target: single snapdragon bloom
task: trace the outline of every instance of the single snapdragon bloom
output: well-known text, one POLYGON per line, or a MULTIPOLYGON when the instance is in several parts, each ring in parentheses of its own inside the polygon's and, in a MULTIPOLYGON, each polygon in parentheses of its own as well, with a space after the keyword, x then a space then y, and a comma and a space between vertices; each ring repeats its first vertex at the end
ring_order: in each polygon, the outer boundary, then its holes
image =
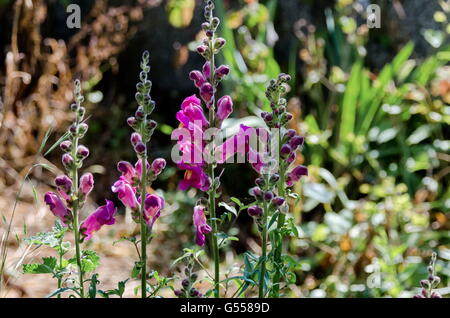
POLYGON ((161 210, 164 208, 164 203, 165 203, 164 199, 157 195, 153 194, 147 194, 144 203, 144 219, 149 229, 151 229, 156 220, 159 218, 161 210))
POLYGON ((202 247, 205 243, 205 234, 209 233, 212 231, 211 227, 207 224, 203 206, 198 205, 194 207, 193 220, 194 225, 196 228, 196 244, 202 247))
POLYGON ((124 205, 132 209, 133 210, 135 210, 139 208, 139 203, 136 197, 136 189, 123 179, 120 179, 114 183, 111 189, 114 193, 118 193, 118 197, 124 205))
POLYGON ((308 171, 307 167, 300 165, 296 167, 293 170, 287 174, 286 183, 288 187, 289 187, 293 186, 295 182, 299 181, 302 176, 306 176, 308 175, 308 171))
POLYGON ((61 220, 62 224, 67 227, 67 223, 71 222, 70 221, 71 216, 71 212, 66 206, 64 203, 55 193, 51 192, 47 192, 44 197, 44 201, 49 207, 52 213, 61 220))
POLYGON ((73 183, 71 179, 66 175, 62 175, 55 178, 55 183, 57 187, 57 189, 59 193, 66 201, 70 200, 70 194, 72 190, 72 185, 73 183))
POLYGON ((222 121, 229 117, 229 116, 233 111, 233 103, 231 97, 227 95, 226 95, 222 97, 217 101, 217 118, 221 121, 222 121))
POLYGON ((197 125, 195 124, 200 123, 202 129, 208 126, 209 123, 205 116, 202 108, 200 104, 200 100, 195 94, 188 97, 182 102, 181 107, 181 111, 177 112, 176 117, 178 121, 183 124, 183 126, 191 130, 193 129, 192 125, 197 125))
POLYGON ((112 201, 106 200, 106 205, 101 206, 94 212, 85 219, 80 226, 80 232, 84 240, 89 240, 92 236, 93 232, 97 231, 104 225, 113 225, 115 222, 114 214, 117 212, 117 208, 114 205, 112 201))
POLYGON ((197 166, 179 165, 179 167, 186 170, 183 180, 180 181, 179 187, 181 191, 187 190, 190 186, 201 190, 202 191, 208 191, 210 184, 209 178, 205 171, 204 171, 202 167, 197 166))

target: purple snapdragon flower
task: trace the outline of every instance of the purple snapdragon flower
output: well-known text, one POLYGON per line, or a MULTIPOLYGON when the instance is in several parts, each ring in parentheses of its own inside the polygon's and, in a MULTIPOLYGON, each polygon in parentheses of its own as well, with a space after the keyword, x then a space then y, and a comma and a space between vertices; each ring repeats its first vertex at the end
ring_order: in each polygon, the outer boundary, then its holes
POLYGON ((205 234, 212 232, 212 228, 208 225, 206 221, 206 217, 204 213, 204 207, 199 205, 194 207, 193 220, 194 225, 196 228, 196 244, 202 247, 205 243, 205 234))
POLYGON ((71 212, 66 206, 64 203, 55 193, 51 192, 47 192, 44 197, 44 201, 49 207, 52 213, 59 219, 65 227, 69 226, 67 225, 70 221, 71 217, 72 217, 71 212))
POLYGON ((106 200, 106 205, 101 206, 83 221, 80 226, 80 232, 83 237, 83 239, 88 240, 92 237, 93 232, 97 231, 104 225, 113 225, 115 222, 114 214, 117 212, 117 208, 114 205, 112 201, 106 200))

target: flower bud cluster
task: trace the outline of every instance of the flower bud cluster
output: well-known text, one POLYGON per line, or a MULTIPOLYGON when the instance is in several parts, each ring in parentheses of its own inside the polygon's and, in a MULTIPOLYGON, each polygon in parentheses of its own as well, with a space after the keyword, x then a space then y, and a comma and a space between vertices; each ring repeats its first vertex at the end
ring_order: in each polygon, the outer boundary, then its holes
POLYGON ((155 107, 155 103, 151 98, 150 94, 152 86, 152 82, 148 78, 148 74, 150 70, 149 61, 149 52, 145 51, 143 54, 141 64, 141 71, 139 75, 140 81, 136 86, 137 91, 135 96, 138 106, 134 116, 128 118, 127 121, 128 125, 133 128, 135 132, 131 135, 131 143, 136 153, 140 156, 146 152, 146 145, 150 140, 158 124, 153 120, 149 119, 149 116, 153 111, 155 107))
POLYGON ((426 279, 420 281, 421 287, 420 292, 413 297, 414 298, 442 298, 442 297, 439 292, 432 290, 435 289, 439 285, 440 281, 440 277, 435 274, 435 264, 437 257, 436 253, 433 253, 428 268, 427 266, 428 275, 427 279, 426 279))
POLYGON ((185 268, 185 272, 186 278, 182 280, 180 289, 174 291, 175 296, 179 298, 202 298, 203 294, 193 287, 198 277, 198 275, 194 272, 193 271, 193 267, 192 263, 189 263, 187 267, 185 268))
POLYGON ((255 186, 249 190, 249 194, 256 200, 256 204, 249 207, 247 213, 254 218, 258 218, 262 216, 263 212, 262 206, 267 202, 269 209, 274 210, 281 208, 285 204, 285 200, 283 197, 275 195, 277 183, 281 177, 276 173, 274 174, 261 176, 255 180, 255 186))
MULTIPOLYGON (((219 26, 220 22, 219 18, 213 15, 214 3, 209 0, 206 4, 204 11, 206 21, 202 24, 202 28, 206 35, 206 37, 202 40, 202 44, 197 47, 197 52, 204 57, 206 61, 203 66, 201 71, 197 70, 191 71, 189 75, 190 79, 194 81, 195 86, 199 89, 200 96, 205 103, 208 109, 214 105, 214 98, 218 84, 224 77, 230 73, 230 67, 226 65, 221 65, 215 68, 214 61, 214 55, 218 54, 226 43, 225 39, 216 36, 217 27, 219 26)), ((222 121, 231 114, 233 104, 230 96, 224 96, 218 100, 217 107, 218 107, 217 116, 219 121, 222 121)))

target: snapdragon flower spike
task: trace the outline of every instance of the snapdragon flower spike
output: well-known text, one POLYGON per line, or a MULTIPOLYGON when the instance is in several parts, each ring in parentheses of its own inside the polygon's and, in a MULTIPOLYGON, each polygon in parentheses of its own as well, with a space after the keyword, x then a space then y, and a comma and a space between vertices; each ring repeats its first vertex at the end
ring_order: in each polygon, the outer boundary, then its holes
POLYGON ((64 203, 55 193, 51 192, 47 192, 44 197, 44 201, 49 207, 52 213, 58 218, 59 218, 63 226, 67 227, 70 222, 72 218, 72 216, 71 212, 66 206, 64 203))
POLYGON ((134 168, 129 162, 123 161, 118 163, 117 168, 122 175, 112 186, 112 191, 118 194, 118 197, 124 205, 132 210, 133 220, 140 225, 140 257, 139 262, 145 265, 141 267, 141 294, 142 298, 147 298, 147 276, 146 272, 148 235, 164 207, 164 201, 161 197, 154 195, 148 195, 147 189, 165 167, 165 160, 159 158, 153 161, 151 169, 147 159, 147 146, 157 126, 157 122, 149 118, 155 107, 155 103, 151 98, 150 94, 152 83, 148 78, 148 74, 150 70, 149 61, 149 54, 146 50, 143 54, 141 64, 141 71, 139 75, 140 81, 136 86, 136 93, 135 98, 139 106, 133 116, 127 119, 127 123, 134 131, 131 136, 131 143, 137 155, 138 160, 134 168))
POLYGON ((112 201, 106 200, 106 204, 100 207, 86 218, 80 225, 80 232, 82 236, 83 240, 87 240, 91 239, 93 233, 99 230, 104 225, 113 225, 115 222, 115 218, 114 216, 117 211, 117 209, 114 205, 112 201))
POLYGON ((194 225, 196 229, 196 244, 202 247, 205 243, 205 234, 211 233, 212 229, 206 222, 206 217, 204 213, 204 207, 200 205, 198 205, 194 207, 193 220, 194 225))

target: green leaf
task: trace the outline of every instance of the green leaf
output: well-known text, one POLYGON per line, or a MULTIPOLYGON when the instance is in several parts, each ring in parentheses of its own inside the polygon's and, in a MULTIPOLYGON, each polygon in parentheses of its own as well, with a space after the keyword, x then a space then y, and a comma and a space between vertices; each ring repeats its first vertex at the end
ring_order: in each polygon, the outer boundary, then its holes
POLYGON ((356 113, 356 109, 359 95, 360 91, 362 65, 362 61, 358 61, 353 66, 343 99, 343 102, 341 111, 340 134, 339 139, 343 142, 348 140, 348 135, 354 133, 356 113))
POLYGON ((30 244, 41 245, 45 245, 53 248, 59 244, 57 237, 56 237, 54 232, 41 232, 36 235, 23 239, 30 244))
POLYGON ((95 275, 92 275, 90 284, 89 289, 89 298, 96 298, 97 290, 97 285, 100 283, 98 279, 97 280, 98 274, 93 274, 95 275))
POLYGON ((235 197, 231 197, 230 200, 232 201, 240 207, 244 206, 243 205, 243 204, 239 199, 235 197))
POLYGON ((141 272, 142 268, 142 263, 138 261, 136 261, 134 266, 132 270, 131 277, 133 278, 137 278, 141 272))
POLYGON ((23 267, 23 272, 26 274, 44 274, 53 273, 57 265, 57 261, 56 258, 52 257, 45 257, 42 259, 44 263, 40 264, 24 264, 23 267))
MULTIPOLYGON (((84 272, 88 272, 93 271, 96 269, 100 262, 100 258, 96 253, 96 252, 88 250, 86 250, 82 252, 81 259, 81 270, 84 272)), ((71 264, 77 264, 77 261, 75 257, 69 260, 70 265, 71 264)))
POLYGON ((60 288, 55 291, 49 295, 48 294, 47 298, 51 298, 69 290, 74 292, 79 295, 78 291, 74 288, 70 287, 66 287, 64 288, 60 288))
POLYGON ((224 202, 221 202, 217 205, 223 207, 228 211, 232 213, 236 216, 237 216, 237 210, 232 206, 231 206, 224 202))
POLYGON ((51 152, 57 147, 59 146, 61 142, 62 142, 68 138, 70 134, 71 133, 67 132, 57 140, 47 151, 44 155, 45 156, 46 156, 51 152))

